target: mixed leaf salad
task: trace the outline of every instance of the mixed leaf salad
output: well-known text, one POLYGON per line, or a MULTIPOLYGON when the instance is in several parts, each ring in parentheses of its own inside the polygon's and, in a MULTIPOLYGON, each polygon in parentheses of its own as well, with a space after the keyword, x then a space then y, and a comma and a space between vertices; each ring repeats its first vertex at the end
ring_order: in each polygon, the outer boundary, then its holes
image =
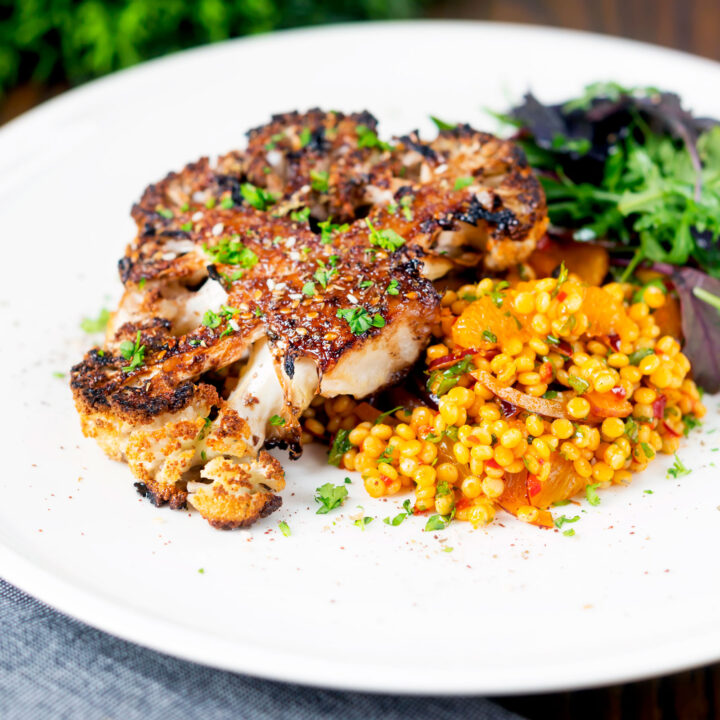
POLYGON ((661 274, 654 281, 679 298, 686 353, 693 365, 696 382, 710 393, 720 391, 720 121, 696 117, 683 108, 679 96, 653 88, 626 88, 614 83, 597 83, 587 87, 581 96, 560 104, 544 104, 531 94, 526 95, 523 102, 499 118, 516 127, 514 139, 525 149, 529 163, 538 171, 546 193, 551 224, 549 235, 556 240, 600 244, 610 252, 611 270, 619 280, 641 279, 643 270, 661 274))

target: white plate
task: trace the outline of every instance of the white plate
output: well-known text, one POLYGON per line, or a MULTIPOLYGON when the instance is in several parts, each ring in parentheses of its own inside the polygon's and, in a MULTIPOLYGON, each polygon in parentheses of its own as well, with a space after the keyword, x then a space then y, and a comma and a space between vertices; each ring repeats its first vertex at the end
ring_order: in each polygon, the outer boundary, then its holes
POLYGON ((347 110, 368 108, 380 117, 384 134, 416 127, 431 133, 428 114, 493 128, 482 107, 502 109, 531 85, 541 98, 562 99, 598 78, 675 88, 697 112, 720 115, 720 66, 685 55, 618 40, 518 26, 455 22, 344 26, 271 35, 184 53, 95 82, 33 111, 0 131, 0 214, 4 267, 1 290, 4 471, 0 480, 0 568, 4 577, 54 606, 97 627, 153 648, 210 665, 268 677, 333 687, 400 692, 487 693, 527 692, 617 682, 720 659, 719 573, 715 552, 720 543, 720 484, 712 450, 719 444, 717 404, 711 400, 708 425, 683 445, 679 455, 694 471, 679 481, 666 479, 664 459, 626 488, 604 492, 600 507, 583 506, 575 538, 526 526, 508 517, 480 531, 459 523, 436 535, 423 532, 419 518, 392 529, 379 519, 396 512, 400 501, 372 501, 356 479, 343 512, 315 515, 312 490, 326 480, 342 481, 344 474, 327 466, 319 448, 290 466, 283 509, 248 531, 220 533, 189 513, 154 508, 136 495, 128 469, 105 458, 93 442, 82 438, 66 381, 52 377, 78 360, 91 341, 78 330, 79 318, 115 301, 120 287, 114 265, 134 232, 127 210, 146 184, 187 161, 242 145, 245 130, 265 121, 272 112, 317 106, 347 110), (378 519, 362 533, 349 519, 359 504, 378 519), (293 535, 287 539, 277 529, 278 520, 287 520, 293 535))

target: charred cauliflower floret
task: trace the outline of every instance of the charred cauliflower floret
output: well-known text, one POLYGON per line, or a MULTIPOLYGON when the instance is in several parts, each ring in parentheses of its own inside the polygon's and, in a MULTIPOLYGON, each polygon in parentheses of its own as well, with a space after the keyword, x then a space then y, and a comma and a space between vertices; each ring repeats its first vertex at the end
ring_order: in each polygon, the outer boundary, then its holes
POLYGON ((511 143, 461 125, 428 143, 412 133, 389 144, 378 139, 375 119, 367 113, 350 115, 313 111, 275 116, 269 124, 250 131, 247 150, 231 152, 212 165, 205 158, 149 187, 132 211, 138 233, 118 265, 126 291, 109 324, 104 348, 91 350, 72 372, 72 388, 83 428, 111 457, 128 462, 139 490, 157 504, 190 505, 217 528, 244 527, 278 508, 284 481, 282 467, 262 448, 284 446, 293 458, 301 454, 300 416, 315 396, 355 395, 359 399, 395 382, 412 365, 427 344, 440 302, 430 281, 451 269, 480 265, 499 270, 526 258, 547 226, 544 197, 521 152, 511 143))

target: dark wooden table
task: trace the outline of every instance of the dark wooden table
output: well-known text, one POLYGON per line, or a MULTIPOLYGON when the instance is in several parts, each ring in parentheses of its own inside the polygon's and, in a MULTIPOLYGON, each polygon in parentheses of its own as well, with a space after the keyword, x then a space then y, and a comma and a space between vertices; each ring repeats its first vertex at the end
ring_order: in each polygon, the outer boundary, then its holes
MULTIPOLYGON (((646 41, 720 60, 720 0, 445 0, 431 5, 426 15, 436 18, 462 18, 549 25, 598 32, 646 41)), ((502 705, 531 720, 720 720, 720 665, 661 678, 600 689, 542 695, 498 698, 502 705)), ((53 88, 25 86, 13 92, 0 107, 0 124, 65 89, 62 85, 53 88)), ((718 92, 719 88, 708 88, 708 92, 718 92)))

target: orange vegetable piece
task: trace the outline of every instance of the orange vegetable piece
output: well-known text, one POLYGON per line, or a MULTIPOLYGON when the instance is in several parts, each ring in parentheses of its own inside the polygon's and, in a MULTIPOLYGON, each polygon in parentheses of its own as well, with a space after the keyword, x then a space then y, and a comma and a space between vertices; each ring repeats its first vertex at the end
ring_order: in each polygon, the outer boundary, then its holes
POLYGON ((632 404, 627 400, 619 397, 611 392, 600 393, 595 391, 589 391, 582 396, 590 402, 591 410, 590 421, 612 417, 618 417, 622 418, 627 417, 632 413, 633 409, 632 404))
POLYGON ((523 339, 527 338, 527 331, 519 327, 509 302, 505 301, 502 307, 497 307, 490 296, 484 296, 468 305, 452 327, 452 336, 455 343, 464 348, 488 349, 515 337, 523 339), (488 339, 488 333, 498 339, 495 343, 488 339), (505 313, 511 312, 510 317, 505 313))
POLYGON ((618 335, 622 338, 627 337, 629 329, 638 328, 634 321, 628 316, 623 304, 615 299, 609 292, 597 287, 587 287, 582 309, 587 316, 589 323, 587 334, 591 336, 612 335, 618 335))
POLYGON ((542 485, 541 491, 532 498, 532 504, 538 507, 549 508, 553 503, 569 499, 583 491, 589 481, 577 474, 572 463, 564 458, 558 453, 553 453, 551 457, 551 470, 547 479, 542 485))
MULTIPOLYGON (((520 508, 523 506, 533 505, 538 507, 536 500, 538 496, 530 497, 528 485, 528 471, 525 469, 518 473, 505 473, 503 478, 505 486, 505 490, 497 501, 502 508, 513 515, 517 515, 520 508)), ((538 517, 533 524, 545 527, 552 527, 554 523, 551 515, 546 509, 540 509, 538 517)))
POLYGON ((551 240, 543 249, 538 249, 533 252, 528 261, 539 277, 548 277, 563 262, 570 273, 576 274, 586 283, 595 287, 602 283, 609 269, 609 255, 606 249, 599 246, 577 242, 559 243, 551 240))

